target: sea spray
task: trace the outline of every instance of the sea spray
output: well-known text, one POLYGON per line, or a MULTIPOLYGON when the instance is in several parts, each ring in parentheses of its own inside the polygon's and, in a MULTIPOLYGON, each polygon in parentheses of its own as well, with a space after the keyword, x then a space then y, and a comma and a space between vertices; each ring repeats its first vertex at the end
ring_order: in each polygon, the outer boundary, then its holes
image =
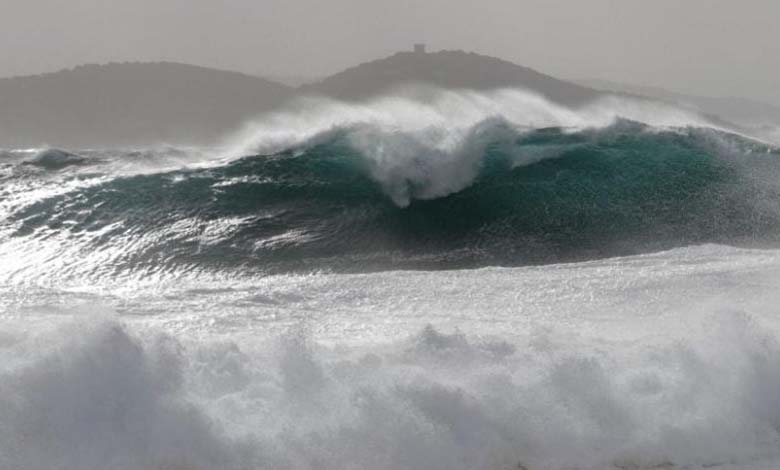
POLYGON ((631 254, 699 243, 729 243, 747 246, 776 246, 780 227, 780 155, 775 147, 707 128, 657 128, 622 119, 604 128, 574 130, 566 128, 519 129, 498 117, 448 134, 438 128, 410 133, 367 125, 345 127, 275 154, 250 156, 200 166, 109 176, 84 164, 53 173, 32 171, 24 163, 12 168, 3 185, 0 255, 1 276, 46 278, 150 275, 195 272, 295 272, 325 269, 350 271, 404 268, 444 268, 533 264, 631 254))

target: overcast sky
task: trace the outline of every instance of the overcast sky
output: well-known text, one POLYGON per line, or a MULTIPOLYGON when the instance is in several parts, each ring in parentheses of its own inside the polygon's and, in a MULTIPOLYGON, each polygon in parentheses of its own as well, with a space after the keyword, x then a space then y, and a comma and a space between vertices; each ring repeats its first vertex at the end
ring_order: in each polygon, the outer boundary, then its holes
POLYGON ((57 70, 82 63, 133 60, 171 60, 274 76, 322 76, 360 62, 391 54, 420 40, 428 43, 430 49, 465 49, 503 58, 564 78, 603 78, 637 84, 654 85, 702 94, 748 96, 780 103, 780 0, 361 0, 0 0, 0 77, 57 70))

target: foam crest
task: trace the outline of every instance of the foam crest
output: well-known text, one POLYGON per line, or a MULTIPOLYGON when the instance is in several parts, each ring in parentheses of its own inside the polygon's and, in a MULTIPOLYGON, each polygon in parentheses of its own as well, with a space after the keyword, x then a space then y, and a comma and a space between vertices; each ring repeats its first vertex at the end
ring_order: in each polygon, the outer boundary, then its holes
POLYGON ((727 468, 757 468, 780 459, 776 447, 780 426, 780 349, 776 334, 745 313, 723 312, 707 316, 700 333, 681 343, 673 338, 633 343, 572 337, 548 330, 535 331, 524 339, 479 338, 427 328, 406 340, 370 346, 332 347, 314 342, 304 328, 269 342, 179 339, 110 321, 77 321, 36 334, 7 331, 3 336, 3 366, 0 372, 0 463, 4 468, 119 469, 249 469, 448 469, 480 469, 727 468))
POLYGON ((82 321, 39 335, 10 335, 5 338, 4 364, 0 376, 1 395, 0 404, 0 467, 11 469, 53 468, 72 469, 116 469, 213 468, 223 462, 235 459, 230 444, 220 439, 204 414, 184 400, 182 388, 182 359, 179 344, 161 334, 144 341, 130 335, 119 323, 82 321))
POLYGON ((627 98, 607 97, 580 109, 565 108, 527 91, 511 89, 489 92, 442 90, 431 91, 429 99, 423 100, 406 95, 379 98, 363 103, 348 103, 319 98, 303 99, 287 110, 267 115, 228 140, 227 153, 231 155, 266 154, 315 145, 340 134, 346 134, 349 143, 366 158, 373 176, 399 205, 407 205, 412 198, 431 199, 459 191, 470 184, 478 172, 484 147, 503 133, 507 140, 526 130, 554 127, 576 130, 608 127, 622 118, 658 127, 713 126, 707 120, 691 112, 658 103, 627 98))

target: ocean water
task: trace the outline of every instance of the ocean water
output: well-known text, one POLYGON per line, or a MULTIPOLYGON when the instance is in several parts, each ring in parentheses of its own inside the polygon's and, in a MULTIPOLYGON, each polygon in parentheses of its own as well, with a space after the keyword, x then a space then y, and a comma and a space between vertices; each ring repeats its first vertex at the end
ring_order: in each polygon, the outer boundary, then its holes
POLYGON ((425 103, 396 96, 359 105, 309 99, 252 123, 214 148, 151 147, 142 149, 5 149, 0 160, 0 468, 17 469, 685 469, 775 469, 780 463, 780 150, 774 141, 719 127, 683 110, 614 98, 577 110, 565 109, 517 89, 487 93, 442 91, 425 103))

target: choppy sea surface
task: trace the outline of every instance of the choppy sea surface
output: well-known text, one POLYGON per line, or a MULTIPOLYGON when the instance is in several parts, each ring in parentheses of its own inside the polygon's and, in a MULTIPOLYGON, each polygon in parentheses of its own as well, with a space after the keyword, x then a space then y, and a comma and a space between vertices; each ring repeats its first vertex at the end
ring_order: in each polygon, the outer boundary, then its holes
POLYGON ((614 98, 572 111, 516 89, 486 93, 442 91, 430 103, 390 97, 359 105, 312 99, 263 117, 212 149, 159 146, 140 149, 5 149, 0 156, 0 469, 126 469, 774 469, 780 464, 780 157, 778 143, 714 125, 688 111, 614 98))

